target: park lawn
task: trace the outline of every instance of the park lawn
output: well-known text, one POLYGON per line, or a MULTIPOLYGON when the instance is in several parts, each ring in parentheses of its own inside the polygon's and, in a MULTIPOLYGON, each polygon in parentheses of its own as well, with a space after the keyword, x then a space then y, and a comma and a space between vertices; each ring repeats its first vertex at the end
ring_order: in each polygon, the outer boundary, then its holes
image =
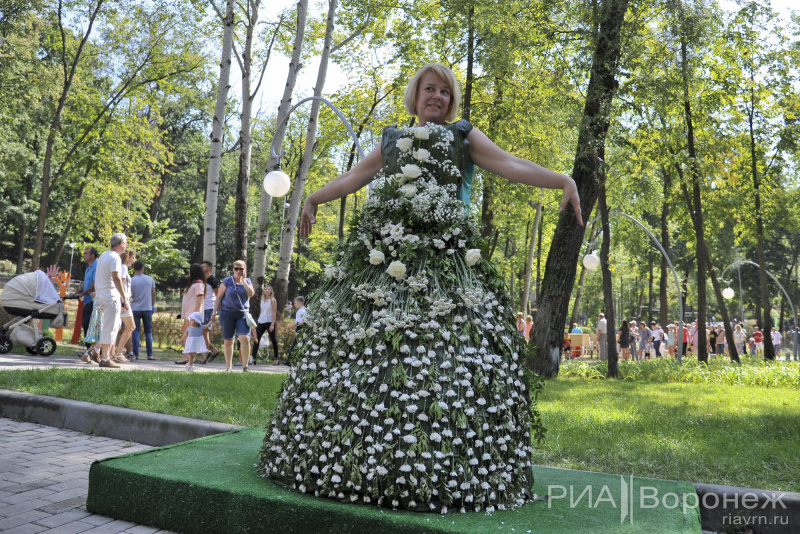
POLYGON ((665 383, 638 381, 565 379, 560 378, 547 381, 539 404, 548 433, 544 443, 534 448, 533 463, 566 468, 788 491, 800 492, 800 456, 796 453, 800 438, 800 390, 783 387, 746 386, 709 383, 665 383))
MULTIPOLYGON (((664 383, 640 381, 569 379, 557 378, 547 382, 539 404, 548 433, 544 443, 534 448, 533 459, 536 464, 601 472, 800 492, 800 456, 795 452, 800 441, 800 390, 782 387, 738 386, 710 383, 664 383)), ((132 370, 124 373, 99 373, 88 370, 51 368, 44 370, 12 370, 0 372, 0 388, 247 426, 264 426, 277 403, 278 392, 285 375, 253 373, 182 373, 132 370)))

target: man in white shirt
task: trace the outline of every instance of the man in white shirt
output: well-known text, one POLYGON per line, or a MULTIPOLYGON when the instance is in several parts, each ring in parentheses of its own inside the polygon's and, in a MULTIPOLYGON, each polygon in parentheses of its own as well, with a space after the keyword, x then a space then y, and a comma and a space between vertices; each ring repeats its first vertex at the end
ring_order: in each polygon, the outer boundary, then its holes
POLYGON ((661 358, 660 346, 662 342, 664 333, 660 325, 652 321, 651 324, 651 333, 654 351, 657 358, 661 358))
POLYGON ((109 356, 110 348, 115 341, 121 322, 120 315, 122 309, 127 309, 129 305, 121 280, 122 264, 120 254, 126 250, 127 244, 127 237, 121 233, 116 233, 111 236, 110 244, 111 250, 104 253, 98 258, 95 279, 95 301, 102 311, 103 315, 103 325, 99 341, 101 352, 100 367, 119 368, 118 364, 111 360, 109 356))
POLYGON ((598 350, 600 360, 607 360, 607 321, 605 318, 604 313, 600 313, 598 317, 597 329, 596 330, 597 334, 598 350))
POLYGON ((782 337, 781 333, 777 329, 777 327, 772 327, 771 337, 775 350, 776 357, 780 355, 780 353, 782 346, 782 337))

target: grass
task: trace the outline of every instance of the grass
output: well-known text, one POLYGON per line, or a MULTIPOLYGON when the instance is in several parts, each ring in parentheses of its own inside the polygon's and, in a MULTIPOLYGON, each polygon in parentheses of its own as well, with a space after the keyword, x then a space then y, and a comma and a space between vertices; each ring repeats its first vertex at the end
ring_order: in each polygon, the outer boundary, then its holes
MULTIPOLYGON (((800 389, 777 385, 734 385, 702 380, 692 383, 646 381, 641 376, 660 377, 658 363, 647 373, 628 373, 626 380, 559 378, 548 381, 539 402, 548 433, 545 442, 534 450, 534 461, 542 465, 661 478, 800 492, 800 457, 795 453, 800 439, 800 389)), ((82 369, 46 369, 0 371, 1 388, 248 426, 264 426, 277 402, 277 394, 285 375, 205 373, 192 374, 149 371, 130 371, 123 373, 96 373, 82 369)), ((753 366, 748 372, 755 376, 776 371, 770 366, 753 366)), ((700 371, 686 374, 684 378, 702 376, 700 371)), ((709 377, 720 375, 708 372, 709 377)))
POLYGON ((800 391, 784 387, 738 386, 710 383, 661 383, 638 381, 562 379, 548 380, 540 399, 540 409, 549 432, 542 446, 534 448, 534 463, 558 467, 700 482, 800 492, 800 458, 797 454, 797 444, 800 440, 800 391))
POLYGON ((246 426, 263 426, 277 403, 277 394, 285 376, 281 374, 249 373, 184 373, 148 371, 127 371, 123 373, 99 373, 88 370, 51 368, 47 369, 13 370, 0 372, 0 388, 83 401, 246 426))

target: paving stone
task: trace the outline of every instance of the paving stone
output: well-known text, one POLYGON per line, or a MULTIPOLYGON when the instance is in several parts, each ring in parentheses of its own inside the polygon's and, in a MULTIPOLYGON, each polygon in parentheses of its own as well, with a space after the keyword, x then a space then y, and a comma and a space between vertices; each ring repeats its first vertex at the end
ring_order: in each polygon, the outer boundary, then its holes
POLYGON ((37 508, 38 510, 52 514, 57 514, 69 510, 78 508, 85 509, 87 494, 74 497, 59 501, 37 508))
POLYGON ((158 529, 159 528, 150 527, 143 525, 137 525, 126 530, 125 533, 128 534, 155 534, 159 532, 165 532, 158 529))
POLYGON ((84 510, 73 509, 62 512, 40 520, 35 521, 36 524, 42 525, 48 528, 52 528, 67 524, 68 523, 81 520, 91 514, 84 510))
POLYGON ((45 531, 49 534, 75 534, 82 533, 93 528, 95 528, 94 525, 81 521, 76 521, 45 531))
POLYGON ((40 511, 34 510, 27 511, 11 515, 1 520, 0 521, 0 532, 10 531, 10 530, 25 524, 34 522, 38 520, 46 518, 50 515, 40 511))
POLYGON ((13 533, 16 534, 38 534, 36 533, 47 531, 48 527, 41 526, 34 523, 25 523, 27 524, 20 525, 13 528, 13 533))
POLYGON ((20 492, 6 499, 5 502, 13 505, 25 502, 34 501, 41 501, 42 498, 52 494, 53 492, 49 489, 39 487, 41 488, 20 492))

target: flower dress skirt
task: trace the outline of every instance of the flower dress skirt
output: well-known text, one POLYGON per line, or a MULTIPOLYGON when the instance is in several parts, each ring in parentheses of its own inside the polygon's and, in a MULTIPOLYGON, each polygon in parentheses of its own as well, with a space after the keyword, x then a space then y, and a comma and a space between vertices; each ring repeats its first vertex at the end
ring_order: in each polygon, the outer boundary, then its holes
POLYGON ((541 430, 534 400, 542 381, 524 372, 524 340, 517 335, 503 282, 493 265, 481 257, 478 229, 465 210, 473 168, 468 156, 469 122, 461 121, 452 125, 385 129, 382 142, 384 168, 363 210, 356 216, 347 238, 338 244, 337 261, 326 269, 327 282, 310 297, 306 325, 297 342, 297 357, 282 390, 265 437, 258 464, 262 475, 292 490, 354 502, 427 511, 501 509, 522 504, 531 496, 531 429, 541 430))

